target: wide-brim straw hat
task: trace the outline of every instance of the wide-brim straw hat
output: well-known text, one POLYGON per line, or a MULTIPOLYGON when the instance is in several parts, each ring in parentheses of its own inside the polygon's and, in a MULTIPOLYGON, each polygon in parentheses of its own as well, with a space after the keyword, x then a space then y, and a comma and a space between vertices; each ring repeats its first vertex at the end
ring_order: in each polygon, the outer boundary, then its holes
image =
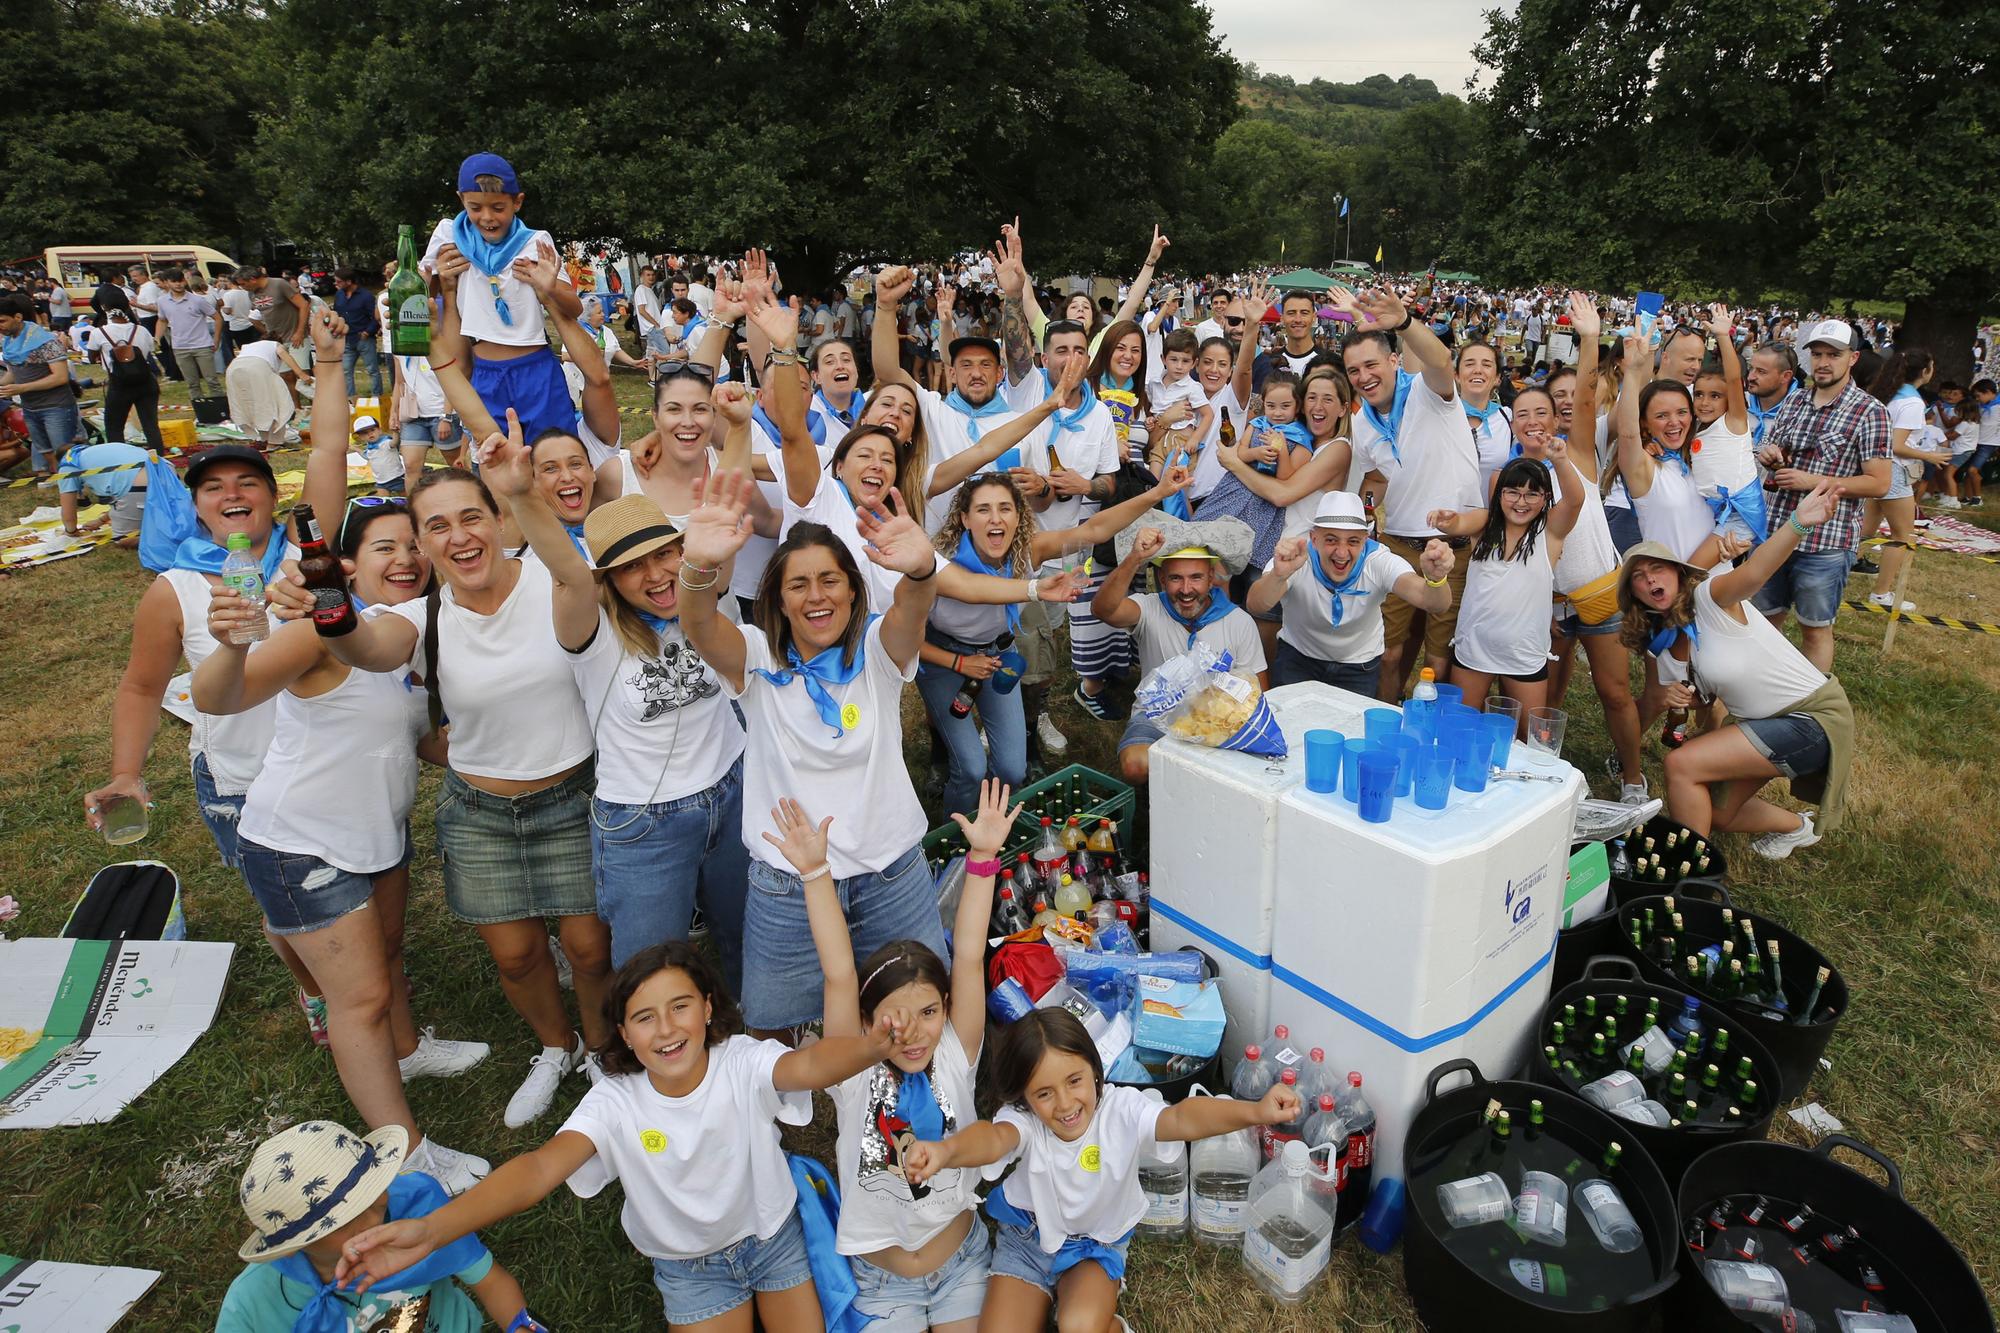
POLYGON ((656 502, 641 494, 629 494, 610 501, 591 512, 584 522, 584 537, 594 569, 608 569, 637 560, 672 542, 681 540, 683 533, 668 518, 656 502))
POLYGON ((260 1144, 242 1178, 238 1198, 256 1230, 239 1248, 239 1257, 250 1262, 264 1262, 291 1254, 347 1225, 383 1196, 406 1161, 409 1133, 399 1125, 388 1125, 362 1136, 335 1122, 317 1119, 292 1126, 260 1144))

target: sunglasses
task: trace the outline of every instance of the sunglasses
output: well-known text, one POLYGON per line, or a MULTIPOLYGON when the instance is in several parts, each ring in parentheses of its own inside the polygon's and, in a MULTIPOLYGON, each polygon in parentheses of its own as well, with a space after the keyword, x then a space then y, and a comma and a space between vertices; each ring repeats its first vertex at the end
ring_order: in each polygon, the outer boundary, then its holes
POLYGON ((408 508, 407 497, 365 495, 351 498, 348 502, 335 541, 336 547, 344 548, 349 524, 355 519, 357 509, 365 518, 378 510, 386 509, 406 512, 408 508))
POLYGON ((1228 326, 1233 327, 1241 326, 1244 322, 1244 317, 1228 317, 1225 322, 1228 326))

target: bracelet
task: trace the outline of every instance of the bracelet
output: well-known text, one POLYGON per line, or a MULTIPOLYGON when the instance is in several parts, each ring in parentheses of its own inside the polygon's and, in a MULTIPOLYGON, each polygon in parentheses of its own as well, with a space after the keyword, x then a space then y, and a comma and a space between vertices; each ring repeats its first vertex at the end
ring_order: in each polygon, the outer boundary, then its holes
POLYGON ((718 570, 710 569, 704 570, 684 563, 680 571, 678 580, 682 588, 689 591, 704 591, 714 588, 719 576, 718 570), (706 582, 695 582, 690 580, 688 576, 691 567, 698 574, 708 575, 706 582))
POLYGON ((795 351, 789 352, 773 351, 767 360, 767 366, 801 365, 804 359, 795 351))
POLYGON ((1040 581, 1038 576, 1031 576, 1027 581, 1027 601, 1037 601, 1040 581))
POLYGON ((1414 312, 1406 310, 1405 318, 1398 324, 1386 331, 1393 333, 1399 333, 1410 327, 1414 320, 1414 312))
POLYGON ((822 875, 831 878, 828 862, 823 862, 817 866, 805 871, 799 872, 799 876, 802 882, 808 882, 822 875))
POLYGON ((930 581, 937 574, 937 567, 935 561, 923 576, 905 574, 905 578, 912 582, 919 583, 930 581))
POLYGON ((1448 586, 1448 577, 1434 580, 1427 578, 1424 581, 1427 587, 1444 587, 1448 586))
POLYGON ((524 1305, 507 1327, 504 1333, 548 1333, 548 1327, 524 1305))
POLYGON ((1799 523, 1795 514, 1788 517, 1788 526, 1801 537, 1810 535, 1811 528, 1799 523))
POLYGON ((430 368, 434 373, 439 370, 455 365, 458 358, 454 357, 441 363, 431 365, 430 368))
POLYGON ((1002 867, 997 855, 985 860, 978 861, 972 860, 969 853, 963 868, 966 876, 996 876, 1002 867))
POLYGON ((962 664, 963 659, 962 655, 954 654, 953 657, 952 669, 954 673, 963 675, 962 664))

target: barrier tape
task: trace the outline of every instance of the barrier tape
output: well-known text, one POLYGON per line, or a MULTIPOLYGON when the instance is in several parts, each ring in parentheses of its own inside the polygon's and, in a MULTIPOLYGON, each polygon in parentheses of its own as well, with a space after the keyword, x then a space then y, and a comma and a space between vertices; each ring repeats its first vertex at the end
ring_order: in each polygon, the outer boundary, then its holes
MULTIPOLYGON (((52 480, 74 477, 85 477, 115 472, 141 470, 146 466, 142 462, 79 470, 59 470, 52 480)), ((5 483, 5 488, 18 488, 32 485, 46 479, 30 476, 5 483)))
POLYGON ((1990 556, 1943 547, 1923 545, 1919 542, 1906 543, 1885 537, 1868 538, 1859 544, 1863 547, 1898 547, 1914 551, 1933 551, 1941 553, 1953 554, 1985 563, 2000 565, 2000 557, 1990 556))
POLYGON ((1894 615, 1898 621, 2000 636, 2000 625, 1961 620, 1956 618, 1932 616, 1909 612, 1893 611, 1887 607, 1867 602, 1848 600, 1843 604, 1848 608, 1876 615, 1888 616, 1894 615))

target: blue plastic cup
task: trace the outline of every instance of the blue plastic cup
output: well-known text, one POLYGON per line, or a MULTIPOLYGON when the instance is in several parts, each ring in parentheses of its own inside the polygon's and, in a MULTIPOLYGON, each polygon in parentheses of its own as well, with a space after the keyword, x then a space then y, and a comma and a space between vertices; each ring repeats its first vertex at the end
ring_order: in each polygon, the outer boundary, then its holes
POLYGON ((1440 706, 1446 703, 1463 703, 1463 692, 1462 687, 1452 684, 1438 683, 1435 687, 1437 691, 1440 706))
POLYGON ((1358 801, 1359 792, 1359 759, 1368 751, 1377 747, 1364 738, 1349 738, 1343 744, 1343 770, 1341 792, 1350 802, 1358 801))
POLYGON ((1468 792, 1480 792, 1487 786, 1487 771, 1492 749, 1491 739, 1480 729, 1476 727, 1454 737, 1448 747, 1453 760, 1454 783, 1458 789, 1468 792))
POLYGON ((1391 816, 1398 763, 1393 752, 1378 748, 1372 748, 1360 756, 1358 810, 1363 820, 1376 823, 1387 822, 1391 816))
POLYGON ((1516 720, 1513 716, 1503 713, 1484 714, 1481 723, 1492 746, 1491 763, 1497 767, 1506 767, 1512 743, 1515 737, 1516 720))
POLYGON ((1428 741, 1405 734, 1396 738, 1391 747, 1398 760, 1395 795, 1399 797, 1410 797, 1418 759, 1433 748, 1428 741))
POLYGON ((1401 733, 1402 715, 1399 710, 1392 708, 1373 708, 1364 713, 1365 739, 1372 743, 1386 745, 1401 733))
POLYGON ((1380 1254, 1387 1254, 1396 1244, 1404 1229, 1406 1205, 1405 1181, 1397 1178, 1377 1179, 1359 1225, 1359 1237, 1369 1248, 1380 1254))
POLYGON ((1447 744, 1455 737, 1473 728, 1481 715, 1467 706, 1459 703, 1440 703, 1436 735, 1439 744, 1447 744))
POLYGON ((1413 789, 1417 805, 1423 808, 1440 810, 1446 807, 1453 781, 1454 759, 1447 751, 1431 747, 1417 757, 1413 789))
POLYGON ((1342 762, 1342 753, 1346 738, 1339 732, 1327 729, 1316 729, 1305 732, 1305 751, 1306 785, 1309 791, 1331 794, 1337 790, 1342 762))
POLYGON ((1438 705, 1435 700, 1410 699, 1403 704, 1403 734, 1428 740, 1435 739, 1438 705))

